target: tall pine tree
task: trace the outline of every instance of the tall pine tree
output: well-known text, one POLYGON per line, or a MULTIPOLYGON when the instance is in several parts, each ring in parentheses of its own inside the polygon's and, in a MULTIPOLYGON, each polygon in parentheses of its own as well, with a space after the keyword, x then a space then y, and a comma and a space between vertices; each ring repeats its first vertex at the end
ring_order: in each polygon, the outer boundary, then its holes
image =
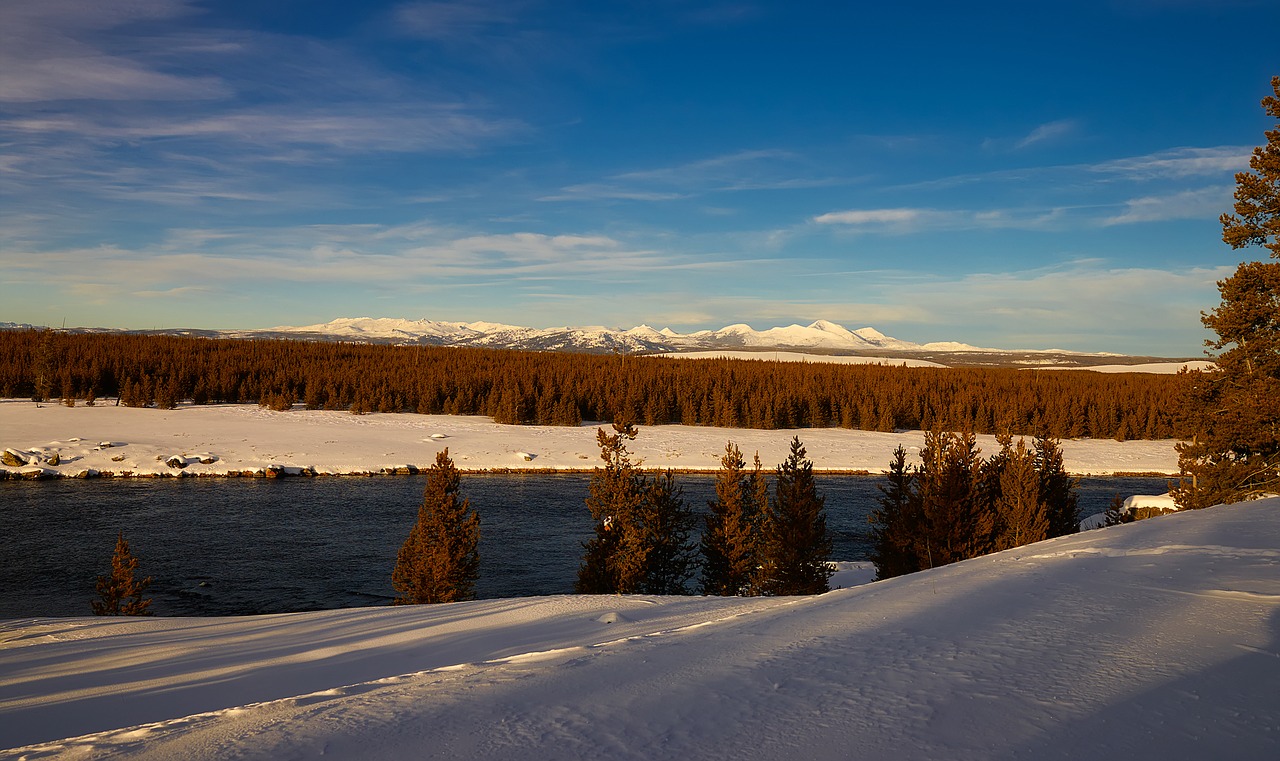
POLYGON ((682 594, 687 592, 686 583, 693 572, 695 549, 690 537, 696 518, 684 502, 672 471, 656 475, 651 480, 632 462, 626 445, 638 435, 635 427, 627 423, 614 423, 612 435, 598 428, 597 439, 604 465, 593 471, 586 502, 595 523, 595 536, 587 542, 575 585, 575 591, 585 594, 682 594))
POLYGON ((1033 444, 1036 472, 1039 480, 1040 498, 1046 507, 1048 518, 1047 538, 1067 535, 1079 532, 1080 514, 1076 489, 1079 481, 1067 473, 1060 444, 1056 439, 1043 435, 1035 437, 1033 444))
POLYGON ((754 472, 748 472, 740 450, 733 442, 728 442, 715 481, 715 498, 708 503, 711 511, 706 515, 701 547, 703 557, 702 592, 709 595, 744 595, 753 592, 752 578, 759 564, 758 551, 761 517, 768 502, 763 503, 755 482, 760 475, 760 463, 757 455, 754 472))
POLYGON ((430 469, 416 523, 399 551, 392 577, 394 587, 399 594, 395 604, 441 603, 475 599, 474 585, 478 577, 480 522, 478 514, 470 508, 468 500, 459 498, 460 476, 446 449, 437 454, 436 461, 430 469))
POLYGON ((1043 540, 1049 536, 1050 524, 1050 509, 1042 494, 1040 474, 1037 470, 1035 452, 1027 449, 1024 441, 1020 439, 1015 446, 1007 449, 998 480, 998 492, 992 496, 995 522, 995 531, 992 550, 999 551, 1043 540))
MULTIPOLYGON (((643 476, 631 461, 626 444, 637 436, 635 426, 625 423, 614 423, 612 435, 597 429, 597 441, 604 466, 595 468, 592 474, 586 504, 594 521, 595 536, 584 545, 585 552, 575 585, 575 591, 585 594, 605 594, 635 591, 638 581, 631 578, 624 579, 620 563, 625 526, 630 524, 643 499, 643 476)), ((642 566, 644 558, 637 561, 642 566)))
POLYGON ((901 445, 894 450, 888 473, 888 484, 878 486, 881 494, 878 500, 879 507, 868 517, 872 527, 873 544, 872 559, 876 567, 878 580, 921 570, 922 566, 916 549, 922 524, 918 503, 913 494, 913 472, 906 462, 906 452, 901 445))
POLYGON ((774 498, 768 506, 760 544, 760 566, 757 571, 755 586, 765 595, 801 595, 818 594, 828 591, 832 567, 828 564, 832 551, 832 540, 827 531, 823 497, 818 493, 813 475, 812 464, 799 438, 792 440, 789 456, 776 470, 774 498))
POLYGON ((992 513, 983 497, 980 453, 973 434, 944 433, 936 430, 927 434, 921 453, 922 464, 916 478, 916 496, 923 525, 923 568, 931 568, 982 555, 989 551, 994 522, 992 513))
MULTIPOLYGON (((1197 508, 1249 499, 1280 490, 1280 262, 1242 262, 1232 277, 1217 283, 1223 300, 1211 313, 1202 315, 1202 322, 1218 336, 1205 344, 1217 353, 1215 370, 1184 375, 1189 384, 1188 415, 1194 429, 1192 441, 1177 445, 1182 478, 1173 495, 1181 508, 1197 508)), ((1234 214, 1222 214, 1223 240, 1234 249, 1262 245, 1273 259, 1280 259, 1280 77, 1271 78, 1274 94, 1261 99, 1265 112, 1279 123, 1265 133, 1267 143, 1254 149, 1249 170, 1236 175, 1234 214)))

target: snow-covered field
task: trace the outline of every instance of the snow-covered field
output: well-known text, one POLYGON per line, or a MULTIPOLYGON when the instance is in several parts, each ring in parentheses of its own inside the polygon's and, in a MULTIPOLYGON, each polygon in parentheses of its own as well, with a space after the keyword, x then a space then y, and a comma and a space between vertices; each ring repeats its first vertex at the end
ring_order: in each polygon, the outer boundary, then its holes
MULTIPOLYGON (((501 426, 488 418, 402 414, 353 415, 346 412, 295 410, 280 413, 253 405, 181 406, 174 410, 139 409, 103 404, 71 408, 49 403, 38 405, 26 400, 0 400, 0 449, 11 449, 29 465, 1 466, 8 473, 74 476, 88 473, 185 476, 276 471, 288 474, 306 470, 321 474, 377 473, 386 470, 430 467, 437 451, 447 447, 459 469, 473 471, 508 469, 585 470, 599 463, 595 427, 501 426)), ((919 431, 884 433, 838 429, 748 430, 667 425, 642 428, 630 450, 648 467, 714 471, 727 441, 732 439, 748 457, 757 452, 768 469, 785 459, 792 436, 800 436, 817 470, 882 472, 898 444, 915 454, 924 440, 919 431)), ((1177 473, 1177 459, 1173 441, 1081 440, 1062 441, 1066 468, 1073 473, 1101 475, 1120 472, 1177 473)), ((988 453, 998 448, 993 436, 979 436, 979 445, 988 453)))
POLYGON ((1181 514, 1051 540, 919 574, 804 598, 566 596, 220 619, 43 619, 0 622, 0 748, 0 757, 200 759, 254 758, 665 759, 1194 759, 1275 759, 1280 734, 1280 498, 1181 514))
POLYGON ((924 367, 945 367, 945 365, 925 360, 906 358, 893 359, 885 357, 813 354, 787 351, 708 350, 663 353, 655 356, 682 359, 729 359, 830 364, 870 364, 891 366, 924 367))

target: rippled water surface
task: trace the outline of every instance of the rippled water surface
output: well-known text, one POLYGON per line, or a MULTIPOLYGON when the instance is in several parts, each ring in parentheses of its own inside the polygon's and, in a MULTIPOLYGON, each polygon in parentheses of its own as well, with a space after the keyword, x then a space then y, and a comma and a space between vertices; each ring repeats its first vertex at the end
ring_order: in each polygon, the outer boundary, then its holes
MULTIPOLYGON (((140 572, 155 577, 149 592, 156 615, 238 615, 388 604, 394 595, 389 579, 397 551, 413 524, 426 476, 365 478, 64 480, 39 482, 0 482, 0 618, 89 615, 95 577, 108 571, 117 531, 123 530, 140 562, 140 572)), ((461 492, 482 515, 481 573, 477 588, 481 598, 570 593, 591 520, 584 503, 590 475, 463 475, 461 492)), ((867 515, 874 509, 882 476, 826 476, 818 475, 835 543, 835 560, 865 560, 869 551, 867 515)), ((1102 511, 1113 494, 1161 493, 1167 490, 1164 478, 1085 478, 1080 488, 1082 515, 1102 511)), ((702 512, 713 493, 712 475, 686 475, 679 478, 687 502, 702 512)))

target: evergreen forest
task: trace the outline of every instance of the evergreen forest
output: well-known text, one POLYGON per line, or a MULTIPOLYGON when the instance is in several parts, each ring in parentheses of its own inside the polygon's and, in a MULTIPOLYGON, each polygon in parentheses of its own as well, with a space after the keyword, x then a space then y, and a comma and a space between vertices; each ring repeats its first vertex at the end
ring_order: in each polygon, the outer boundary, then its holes
POLYGON ((765 429, 837 427, 868 430, 937 429, 1073 438, 1158 439, 1183 437, 1178 404, 1185 384, 1179 376, 999 368, 918 368, 726 359, 690 360, 654 357, 278 340, 215 339, 134 334, 22 330, 0 332, 0 396, 77 404, 112 398, 126 406, 171 408, 179 403, 254 403, 284 411, 299 403, 309 409, 432 414, 485 415, 507 424, 578 425, 583 421, 628 420, 647 425, 676 424, 765 429))

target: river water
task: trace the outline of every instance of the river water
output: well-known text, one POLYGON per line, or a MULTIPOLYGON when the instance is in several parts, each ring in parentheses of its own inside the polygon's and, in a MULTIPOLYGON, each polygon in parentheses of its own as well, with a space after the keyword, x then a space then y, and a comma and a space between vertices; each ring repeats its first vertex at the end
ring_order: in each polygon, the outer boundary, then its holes
MULTIPOLYGON (((389 579, 397 552, 414 522, 426 476, 360 478, 67 480, 0 483, 0 618, 89 615, 96 575, 108 573, 117 532, 123 530, 140 562, 139 573, 154 577, 148 593, 157 616, 242 615, 389 604, 395 594, 389 579)), ((479 597, 508 597, 571 592, 584 541, 591 536, 592 524, 584 503, 590 475, 463 475, 461 493, 481 515, 480 575, 476 590, 479 597)), ((870 549, 868 515, 875 507, 883 477, 818 475, 838 560, 866 560, 870 549)), ((1079 488, 1082 516, 1103 511, 1113 494, 1158 494, 1167 490, 1165 478, 1084 478, 1079 488)), ((679 476, 686 502, 702 512, 714 489, 712 475, 679 476)))

